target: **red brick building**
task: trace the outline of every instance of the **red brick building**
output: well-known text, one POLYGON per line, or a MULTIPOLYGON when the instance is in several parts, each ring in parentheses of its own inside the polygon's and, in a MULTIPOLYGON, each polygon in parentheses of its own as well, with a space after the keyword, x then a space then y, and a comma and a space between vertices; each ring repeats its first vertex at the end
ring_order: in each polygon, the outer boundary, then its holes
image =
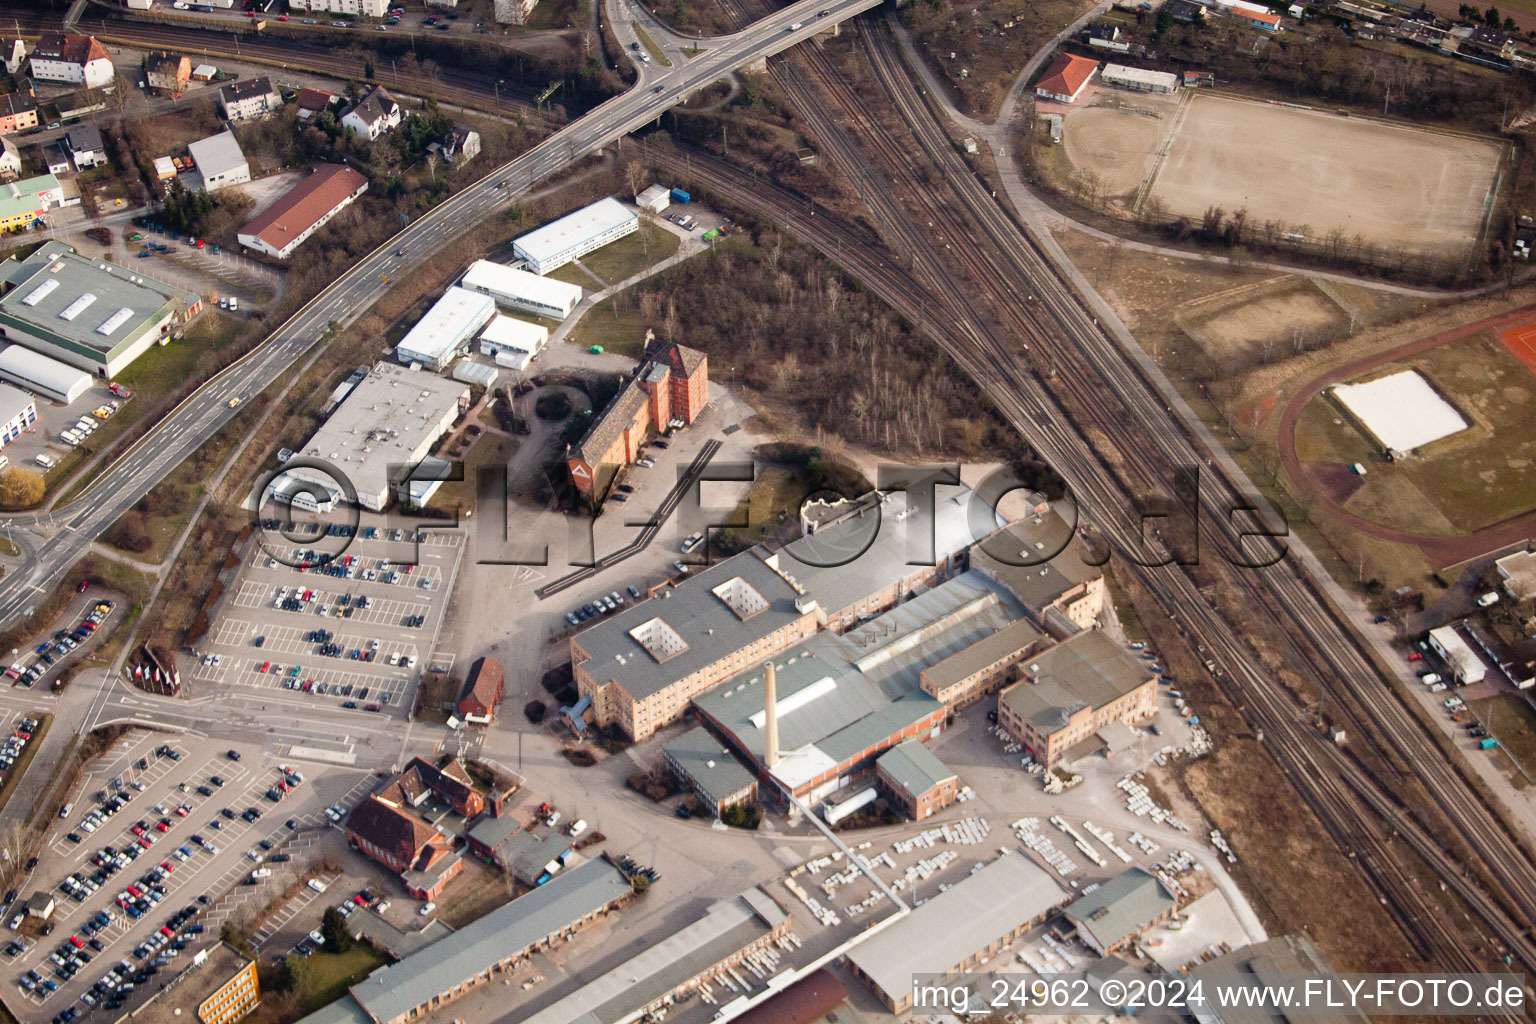
POLYGON ((454 849, 454 842, 417 814, 418 809, 434 798, 468 819, 484 812, 486 799, 474 786, 461 765, 454 760, 440 768, 421 758, 414 758, 402 773, 352 811, 344 828, 349 846, 400 874, 405 888, 413 897, 426 900, 435 899, 446 885, 462 868, 462 857, 454 849))
POLYGON ((619 468, 634 461, 644 440, 678 426, 692 425, 709 402, 707 355, 673 342, 659 342, 648 332, 645 358, 608 407, 594 421, 584 438, 567 453, 568 467, 574 485, 585 495, 600 497, 605 494, 619 468))
POLYGON ((463 696, 458 705, 459 711, 468 721, 478 724, 487 724, 493 719, 496 708, 504 692, 503 666, 494 658, 482 657, 472 667, 463 696))

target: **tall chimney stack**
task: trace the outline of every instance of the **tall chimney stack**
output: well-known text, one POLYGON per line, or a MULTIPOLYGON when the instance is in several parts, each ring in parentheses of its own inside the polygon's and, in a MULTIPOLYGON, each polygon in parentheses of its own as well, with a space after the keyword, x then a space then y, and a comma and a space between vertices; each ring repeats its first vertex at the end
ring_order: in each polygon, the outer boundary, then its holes
POLYGON ((776 669, 771 659, 767 664, 765 675, 765 746, 764 763, 770 770, 776 765, 779 759, 778 730, 776 702, 776 669))

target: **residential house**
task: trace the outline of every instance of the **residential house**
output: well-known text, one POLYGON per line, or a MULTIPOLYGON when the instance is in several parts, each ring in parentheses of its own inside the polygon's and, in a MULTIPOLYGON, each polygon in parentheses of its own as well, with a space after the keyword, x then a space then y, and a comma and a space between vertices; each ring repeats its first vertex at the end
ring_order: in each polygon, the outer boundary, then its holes
POLYGON ((44 32, 31 56, 30 63, 32 77, 43 81, 80 84, 90 88, 105 88, 114 84, 115 69, 104 47, 91 35, 44 32))
POLYGON ((0 137, 0 176, 8 180, 12 180, 20 176, 22 166, 19 149, 14 141, 10 138, 0 137))
POLYGON ((1108 22, 1098 22, 1090 27, 1088 41, 1091 47, 1122 53, 1129 52, 1132 39, 1128 33, 1123 32, 1119 26, 1108 22))
POLYGON ((7 135, 34 129, 40 125, 38 107, 34 99, 20 91, 0 95, 0 135, 7 135))
POLYGON ((380 18, 385 17, 388 12, 389 0, 289 0, 289 8, 294 11, 308 11, 380 18))
POLYGON ((428 147, 430 152, 436 152, 447 165, 456 167, 475 158, 480 153, 481 141, 479 133, 473 129, 462 126, 455 126, 452 130, 428 147))
POLYGON ((295 100, 297 115, 300 120, 308 120, 326 110, 337 99, 336 95, 324 90, 307 87, 299 92, 295 100))
POLYGON ((24 40, 19 38, 0 44, 0 58, 3 62, 6 73, 13 76, 20 72, 25 62, 28 53, 24 40))
POLYGON ((185 90, 191 78, 191 68, 190 59, 184 55, 175 55, 162 50, 148 55, 145 60, 145 81, 147 89, 157 94, 179 94, 185 90))
POLYGON ((232 122, 263 117, 282 106, 282 97, 269 77, 265 76, 224 86, 220 90, 220 107, 226 120, 232 122))
POLYGON ((363 94, 341 120, 343 126, 373 141, 399 125, 404 116, 402 108, 382 86, 374 86, 363 94))
POLYGON ((1080 96, 1098 70, 1098 61, 1063 52, 1052 64, 1036 83, 1035 92, 1039 97, 1065 103, 1072 103, 1080 96))
POLYGON ((84 171, 106 163, 107 159, 103 139, 99 130, 94 125, 79 125, 68 131, 63 139, 76 171, 84 171))

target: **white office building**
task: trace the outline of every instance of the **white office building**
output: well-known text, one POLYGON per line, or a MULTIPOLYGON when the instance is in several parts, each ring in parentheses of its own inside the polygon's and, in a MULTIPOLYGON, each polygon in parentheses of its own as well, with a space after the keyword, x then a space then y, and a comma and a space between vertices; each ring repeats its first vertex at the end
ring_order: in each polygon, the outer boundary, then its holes
POLYGON ((7 445, 27 430, 36 420, 36 407, 34 397, 23 390, 0 383, 0 447, 7 445))
POLYGON ((543 275, 639 229, 639 215, 610 196, 561 218, 515 240, 514 254, 525 261, 534 273, 543 275))
POLYGON ((533 359, 542 352, 548 341, 549 332, 545 327, 497 314, 479 337, 479 349, 481 354, 493 357, 496 365, 520 371, 526 370, 533 359))
POLYGON ((579 286, 485 260, 476 260, 461 279, 462 288, 489 296, 501 307, 558 320, 566 319, 582 299, 583 289, 579 286))
POLYGON ((269 486, 267 497, 289 493, 299 507, 324 509, 342 502, 344 492, 338 485, 338 477, 344 477, 356 491, 358 506, 381 512, 388 504, 394 479, 403 479, 423 460, 469 404, 469 386, 432 374, 385 363, 375 365, 313 435, 297 455, 329 464, 333 473, 299 466, 278 475, 269 486))
POLYGON ((435 371, 444 370, 464 349, 472 337, 496 315, 495 301, 490 297, 455 286, 449 288, 396 346, 396 356, 403 363, 418 363, 435 371))

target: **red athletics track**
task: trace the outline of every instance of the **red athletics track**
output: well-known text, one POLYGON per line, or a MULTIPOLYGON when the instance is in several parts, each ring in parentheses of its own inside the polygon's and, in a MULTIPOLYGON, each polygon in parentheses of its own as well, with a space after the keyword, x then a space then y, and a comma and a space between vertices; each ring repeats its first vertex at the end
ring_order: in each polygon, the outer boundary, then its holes
POLYGON ((1501 332, 1498 337, 1508 350, 1525 364, 1532 372, 1536 374, 1536 322, 1501 332))
POLYGON ((1507 346, 1506 335, 1518 336, 1526 351, 1511 350, 1536 372, 1536 304, 1527 306, 1425 337, 1326 371, 1299 389, 1284 406, 1278 426, 1278 443, 1285 472, 1308 496, 1314 506, 1324 508, 1334 518, 1372 536, 1419 547, 1435 568, 1456 564, 1536 536, 1536 511, 1527 512, 1460 537, 1425 535, 1389 528, 1351 513, 1332 500, 1318 479, 1305 470, 1295 451, 1294 430, 1304 407, 1329 384, 1353 378, 1368 370, 1485 331, 1494 331, 1507 346))

